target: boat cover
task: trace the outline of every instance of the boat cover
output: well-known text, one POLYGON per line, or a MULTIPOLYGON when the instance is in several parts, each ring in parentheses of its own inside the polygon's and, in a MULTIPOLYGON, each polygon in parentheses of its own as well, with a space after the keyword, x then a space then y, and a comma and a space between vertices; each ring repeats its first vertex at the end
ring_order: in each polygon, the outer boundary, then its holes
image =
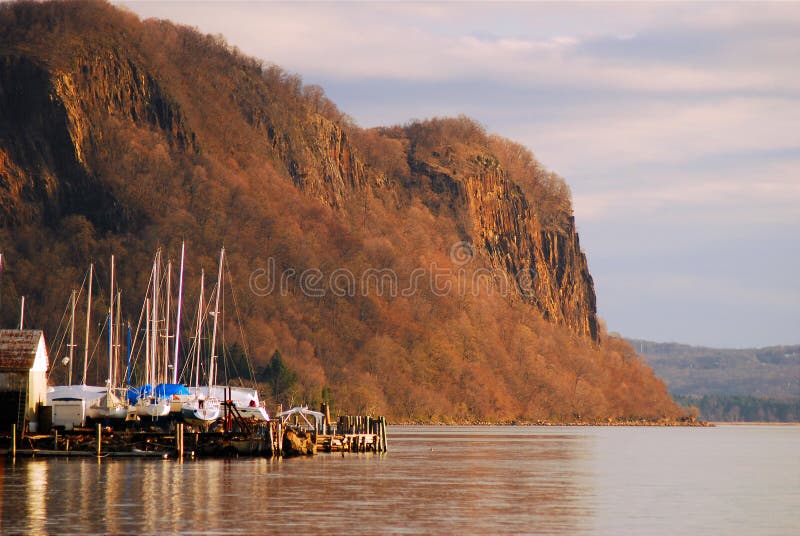
MULTIPOLYGON (((156 384, 154 393, 157 398, 170 398, 174 395, 190 395, 189 391, 184 384, 171 384, 161 383, 163 384, 156 384)), ((127 394, 128 399, 131 404, 135 404, 141 396, 150 396, 153 392, 153 388, 151 384, 146 384, 141 386, 129 388, 127 394)))

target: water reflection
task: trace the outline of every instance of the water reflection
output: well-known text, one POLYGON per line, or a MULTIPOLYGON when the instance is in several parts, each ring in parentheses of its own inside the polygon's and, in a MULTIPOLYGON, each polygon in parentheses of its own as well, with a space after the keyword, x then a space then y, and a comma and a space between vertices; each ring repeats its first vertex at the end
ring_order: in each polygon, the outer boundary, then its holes
POLYGON ((393 435, 393 446, 409 446, 408 452, 401 453, 410 460, 399 475, 401 480, 410 481, 405 499, 416 506, 411 525, 425 532, 463 523, 472 532, 481 531, 515 533, 579 533, 586 525, 587 511, 581 507, 579 498, 587 494, 585 479, 587 455, 591 448, 591 438, 578 434, 533 433, 531 428, 504 428, 502 433, 486 435, 486 428, 471 428, 457 429, 424 427, 393 435), (430 506, 435 504, 435 511, 431 513, 430 506))
POLYGON ((31 532, 35 534, 39 534, 43 533, 46 522, 47 510, 46 512, 45 500, 47 492, 47 482, 48 468, 47 464, 32 464, 29 469, 29 476, 27 480, 26 492, 27 504, 29 509, 28 516, 31 521, 31 532))
POLYGON ((411 534, 465 533, 618 534, 761 532, 793 534, 798 531, 795 509, 800 501, 800 474, 796 453, 800 443, 800 427, 776 437, 762 431, 728 430, 477 428, 396 427, 391 430, 390 452, 385 455, 361 454, 320 455, 312 459, 271 460, 261 459, 183 461, 84 459, 21 460, 0 464, 0 519, 3 533, 45 534, 200 533, 230 534, 320 530, 333 533, 355 530, 368 533, 411 534), (750 504, 769 512, 771 518, 759 521, 750 504))

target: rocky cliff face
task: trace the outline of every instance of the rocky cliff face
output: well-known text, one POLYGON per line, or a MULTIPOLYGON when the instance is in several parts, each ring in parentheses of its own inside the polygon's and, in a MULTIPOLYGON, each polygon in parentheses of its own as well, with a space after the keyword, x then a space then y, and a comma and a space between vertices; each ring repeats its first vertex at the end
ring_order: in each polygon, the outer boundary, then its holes
MULTIPOLYGON (((214 265, 213 250, 225 243, 238 290, 244 327, 239 345, 253 348, 258 368, 278 348, 299 380, 295 391, 272 395, 314 403, 332 395, 344 412, 384 412, 405 420, 553 420, 661 418, 680 414, 662 386, 623 343, 603 337, 597 321, 593 283, 578 239, 566 186, 543 171, 525 149, 489 135, 466 118, 427 121, 371 131, 355 127, 318 90, 302 86, 298 78, 238 54, 217 39, 161 21, 141 21, 102 2, 0 3, 0 250, 22 268, 2 279, 4 301, 27 295, 26 317, 53 335, 69 291, 90 261, 103 273, 103 260, 117 253, 120 285, 132 297, 144 294, 148 260, 157 246, 175 254, 186 237, 196 272, 214 265), (507 295, 444 295, 422 285, 410 293, 361 292, 356 279, 350 292, 334 292, 332 276, 384 270, 403 278, 452 257, 455 243, 472 259, 465 269, 488 272, 507 295), (268 297, 255 292, 250 276, 267 266, 283 277, 268 297), (298 282, 301 272, 323 275, 321 294, 307 292, 298 282)), ((11 324, 12 310, 3 308, 0 321, 11 324)), ((133 297, 122 315, 135 318, 133 297)))
POLYGON ((93 163, 98 154, 104 152, 104 132, 102 126, 109 120, 143 124, 162 131, 168 141, 182 151, 193 152, 197 150, 195 137, 185 126, 180 107, 169 99, 149 72, 115 47, 104 47, 87 43, 76 47, 68 63, 59 67, 48 66, 42 58, 17 51, 0 57, 0 187, 3 191, 0 220, 7 224, 17 223, 39 217, 48 222, 55 222, 65 214, 83 213, 102 227, 120 230, 124 222, 116 199, 101 177, 96 176, 93 163))
POLYGON ((286 167, 295 184, 308 195, 332 207, 338 208, 342 207, 346 199, 351 198, 358 192, 369 188, 364 164, 359 160, 343 129, 319 114, 310 113, 301 120, 306 126, 301 135, 294 139, 274 128, 266 128, 263 132, 279 159, 286 167))
POLYGON ((409 156, 411 168, 424 177, 438 197, 460 218, 467 222, 462 229, 464 239, 473 245, 475 252, 485 257, 493 269, 501 272, 504 282, 515 288, 522 298, 536 305, 548 320, 567 326, 574 332, 597 341, 599 337, 595 292, 585 255, 581 250, 571 213, 560 214, 555 223, 545 225, 530 207, 536 200, 527 198, 520 188, 508 175, 496 157, 486 152, 470 148, 454 148, 460 142, 452 140, 422 156, 413 150, 409 156))
MULTIPOLYGON (((203 150, 181 107, 140 52, 120 42, 96 42, 89 40, 76 45, 59 65, 47 66, 42 58, 17 50, 0 57, 0 103, 2 130, 0 142, 0 187, 3 191, 0 217, 7 225, 40 215, 47 221, 57 221, 63 214, 82 213, 103 228, 122 230, 126 221, 113 190, 95 172, 94 162, 103 156, 108 121, 145 127, 160 133, 173 152, 192 155, 203 150)), ((465 240, 515 289, 515 294, 535 305, 548 320, 568 326, 573 332, 598 340, 598 329, 593 285, 568 206, 556 219, 559 223, 545 225, 531 208, 538 200, 528 198, 489 151, 446 139, 423 152, 410 147, 406 156, 411 170, 418 176, 417 185, 425 183, 436 200, 433 204, 447 204, 465 240)), ((399 182, 368 180, 385 174, 385 170, 369 168, 359 157, 344 128, 306 106, 298 105, 279 111, 281 104, 257 76, 240 73, 230 96, 245 122, 256 131, 270 157, 283 166, 295 185, 309 196, 335 209, 342 209, 348 199, 370 197, 376 184, 385 189, 404 188, 399 182)))
POLYGON ((48 219, 57 216, 62 206, 73 206, 77 200, 77 193, 85 189, 88 181, 85 171, 81 164, 70 134, 71 124, 66 108, 55 92, 49 72, 34 59, 15 55, 7 55, 0 58, 0 127, 2 162, 0 173, 0 188, 3 192, 0 219, 5 224, 18 223, 39 215, 48 219))

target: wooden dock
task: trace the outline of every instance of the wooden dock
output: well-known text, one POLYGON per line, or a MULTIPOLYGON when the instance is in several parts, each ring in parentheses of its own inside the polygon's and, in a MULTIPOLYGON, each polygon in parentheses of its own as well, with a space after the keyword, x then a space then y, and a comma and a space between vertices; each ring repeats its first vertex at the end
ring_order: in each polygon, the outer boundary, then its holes
POLYGON ((234 421, 227 421, 209 431, 193 430, 178 420, 169 424, 167 430, 154 428, 146 430, 134 427, 117 430, 101 426, 52 431, 48 434, 17 434, 14 426, 11 434, 0 438, 0 453, 6 452, 9 457, 44 457, 157 458, 267 456, 285 457, 314 454, 318 452, 387 452, 386 423, 385 417, 357 416, 343 416, 333 425, 326 419, 314 424, 296 417, 238 424, 234 421))
POLYGON ((386 422, 384 417, 354 416, 340 416, 335 429, 337 433, 327 434, 318 434, 317 439, 317 446, 327 452, 345 451, 354 452, 387 452, 386 429, 386 422))

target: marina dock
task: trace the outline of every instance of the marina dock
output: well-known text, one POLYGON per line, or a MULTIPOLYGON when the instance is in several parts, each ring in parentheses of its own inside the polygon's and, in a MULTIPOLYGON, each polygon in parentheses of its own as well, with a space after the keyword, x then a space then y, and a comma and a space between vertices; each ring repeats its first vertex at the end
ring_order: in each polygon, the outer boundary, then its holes
POLYGON ((382 453, 388 450, 385 418, 366 416, 340 416, 335 424, 330 424, 324 419, 318 422, 305 418, 310 414, 317 413, 304 408, 293 408, 276 419, 258 422, 231 419, 221 421, 213 430, 202 431, 189 427, 178 419, 164 418, 158 427, 152 425, 147 429, 130 425, 117 429, 97 423, 92 427, 77 427, 70 430, 53 429, 47 434, 17 434, 15 425, 6 435, 0 435, 0 453, 12 457, 178 458, 224 457, 233 458, 245 456, 287 457, 313 455, 319 452, 369 452, 382 453))

